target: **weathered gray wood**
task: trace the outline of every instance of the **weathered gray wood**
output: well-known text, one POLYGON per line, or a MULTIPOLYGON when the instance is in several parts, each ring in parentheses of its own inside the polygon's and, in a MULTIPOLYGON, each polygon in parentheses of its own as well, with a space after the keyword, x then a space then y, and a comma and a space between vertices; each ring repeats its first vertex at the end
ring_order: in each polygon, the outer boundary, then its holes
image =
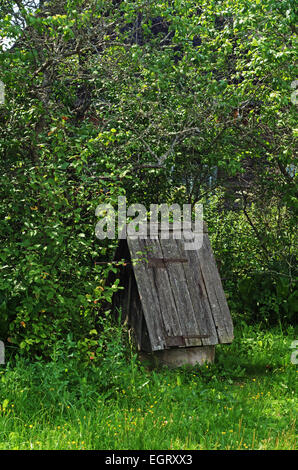
MULTIPOLYGON (((202 332, 199 330, 188 287, 183 266, 184 263, 177 263, 173 264, 168 264, 166 268, 169 278, 179 317, 182 330, 182 335, 185 339, 186 346, 198 346, 202 345, 202 339, 193 337, 196 336, 201 336, 202 332)), ((161 249, 165 258, 177 258, 181 257, 177 245, 177 240, 172 238, 161 240, 161 249)))
MULTIPOLYGON (((202 306, 204 312, 209 321, 209 325, 212 333, 210 338, 212 342, 211 344, 217 344, 219 341, 216 328, 213 317, 211 307, 207 293, 204 279, 202 275, 201 265, 200 260, 200 256, 201 250, 185 250, 185 254, 189 261, 189 264, 193 278, 198 289, 198 298, 200 299, 202 306)), ((187 238, 183 233, 183 241, 188 241, 194 239, 188 236, 187 238)), ((204 232, 208 233, 207 232, 207 227, 204 222, 204 232)))
POLYGON ((178 336, 182 335, 182 331, 176 305, 167 271, 165 266, 161 267, 155 267, 150 264, 150 259, 155 258, 162 258, 163 255, 161 247, 162 242, 158 239, 154 240, 147 239, 141 241, 147 249, 148 253, 148 261, 146 268, 149 276, 152 275, 155 283, 155 291, 158 298, 165 328, 165 334, 168 336, 178 336))
POLYGON ((208 335, 208 337, 202 339, 202 345, 214 345, 218 343, 218 338, 211 311, 207 295, 202 277, 200 273, 200 269, 198 261, 194 256, 195 250, 185 250, 183 240, 176 240, 177 245, 180 253, 183 253, 188 260, 188 264, 183 264, 183 267, 187 281, 187 284, 196 318, 198 332, 203 335, 208 335))
POLYGON ((163 239, 159 230, 157 239, 127 238, 127 244, 132 260, 139 259, 129 276, 133 276, 135 286, 130 294, 130 281, 125 280, 127 291, 124 296, 125 300, 124 305, 130 321, 136 333, 139 346, 146 345, 145 349, 155 351, 166 349, 171 347, 212 346, 218 343, 230 343, 233 339, 233 328, 232 321, 207 233, 207 228, 204 224, 203 245, 200 250, 185 250, 185 241, 191 241, 188 234, 184 232, 181 240, 175 237, 175 230, 170 230, 168 239, 163 239))
POLYGON ((212 319, 217 333, 219 343, 230 343, 233 338, 233 325, 219 275, 209 240, 207 233, 204 233, 203 238, 203 245, 201 249, 197 251, 196 250, 186 251, 186 255, 191 259, 192 267, 192 272, 199 278, 198 282, 202 290, 202 297, 204 300, 206 309, 209 311, 208 317, 212 319))
POLYGON ((202 250, 200 250, 199 255, 200 263, 207 293, 209 300, 213 317, 217 330, 219 341, 221 343, 231 343, 234 337, 233 334, 233 325, 230 313, 224 292, 219 274, 214 257, 209 239, 206 233, 204 235, 204 241, 202 250))
MULTIPOLYGON (((163 321, 158 298, 156 294, 156 287, 152 273, 146 268, 144 261, 137 261, 134 266, 134 271, 140 297, 148 329, 152 350, 159 350, 165 348, 165 328, 161 321, 163 321)), ((127 240, 131 255, 132 260, 137 260, 141 258, 140 254, 138 252, 144 252, 144 246, 139 238, 131 239, 128 236, 127 240)))

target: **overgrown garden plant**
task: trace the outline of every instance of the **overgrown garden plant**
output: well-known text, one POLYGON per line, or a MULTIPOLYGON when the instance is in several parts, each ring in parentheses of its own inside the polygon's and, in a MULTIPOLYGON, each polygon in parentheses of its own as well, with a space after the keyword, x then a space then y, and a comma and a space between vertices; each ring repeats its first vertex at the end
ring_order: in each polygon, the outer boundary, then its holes
MULTIPOLYGON (((223 219, 217 215, 227 211, 229 221, 239 216, 245 232, 245 248, 240 246, 235 231, 228 250, 223 241, 215 240, 218 258, 223 258, 223 279, 227 271, 241 276, 248 293, 256 281, 253 272, 264 269, 269 277, 274 270, 279 280, 285 279, 285 291, 280 291, 281 301, 295 291, 295 248, 293 242, 296 212, 294 144, 296 104, 291 99, 293 92, 291 85, 296 78, 295 57, 296 36, 295 5, 293 1, 204 0, 197 2, 189 0, 172 2, 73 0, 42 2, 6 0, 0 6, 1 51, 0 60, 0 78, 5 86, 5 103, 0 106, 1 198, 1 234, 0 335, 13 346, 25 353, 47 356, 52 353, 55 342, 72 330, 75 341, 80 342, 92 336, 91 331, 99 332, 98 317, 106 310, 117 285, 107 286, 105 280, 111 267, 96 263, 110 260, 115 241, 98 241, 94 234, 96 206, 101 203, 116 203, 118 195, 126 194, 129 202, 206 202, 210 232, 223 234, 223 219), (224 192, 224 206, 214 204, 218 188, 224 192), (246 182, 246 162, 250 162, 251 178, 246 182), (251 246, 258 260, 257 266, 250 252, 251 246)), ((265 300, 262 313, 265 317, 269 311, 265 300)), ((261 288, 256 296, 263 299, 261 288)))

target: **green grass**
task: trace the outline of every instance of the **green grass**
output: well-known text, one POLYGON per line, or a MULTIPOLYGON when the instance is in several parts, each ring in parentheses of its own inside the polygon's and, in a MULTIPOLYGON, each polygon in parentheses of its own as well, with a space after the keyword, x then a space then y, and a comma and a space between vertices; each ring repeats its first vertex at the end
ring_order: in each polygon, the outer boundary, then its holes
POLYGON ((290 363, 291 343, 296 337, 293 327, 281 332, 279 328, 264 332, 258 327, 248 327, 244 325, 236 330, 234 344, 216 347, 216 364, 192 368, 151 370, 147 367, 139 364, 133 351, 128 358, 120 342, 115 337, 99 367, 83 365, 68 351, 69 358, 63 357, 63 348, 54 360, 46 364, 39 362, 31 363, 20 358, 0 368, 0 449, 127 449, 131 450, 146 449, 154 450, 185 449, 295 449, 295 423, 297 408, 296 388, 297 366, 290 363))

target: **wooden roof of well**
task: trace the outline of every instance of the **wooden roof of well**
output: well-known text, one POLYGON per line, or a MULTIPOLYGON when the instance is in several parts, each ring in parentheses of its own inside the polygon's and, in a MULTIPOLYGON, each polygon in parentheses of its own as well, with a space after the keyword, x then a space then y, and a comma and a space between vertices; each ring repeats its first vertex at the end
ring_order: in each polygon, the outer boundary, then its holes
POLYGON ((133 264, 133 270, 153 352, 171 347, 181 347, 213 345, 220 343, 230 343, 233 339, 233 324, 213 254, 205 225, 204 224, 203 245, 199 250, 186 250, 184 242, 190 240, 191 233, 184 232, 181 239, 174 238, 172 229, 168 239, 162 238, 160 228, 156 238, 127 237, 127 243, 133 264))

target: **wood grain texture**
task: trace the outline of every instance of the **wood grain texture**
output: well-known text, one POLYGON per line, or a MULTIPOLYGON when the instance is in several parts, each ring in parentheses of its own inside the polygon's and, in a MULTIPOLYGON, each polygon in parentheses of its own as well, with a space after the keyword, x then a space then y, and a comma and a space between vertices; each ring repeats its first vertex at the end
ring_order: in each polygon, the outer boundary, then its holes
POLYGON ((156 294, 156 287, 153 276, 147 268, 145 263, 142 259, 143 255, 139 255, 144 251, 144 245, 143 240, 139 238, 133 239, 128 238, 127 240, 132 260, 133 260, 133 267, 136 280, 138 286, 138 290, 143 309, 144 315, 147 325, 150 340, 153 351, 158 350, 165 349, 165 329, 163 323, 158 297, 156 294))
MULTIPOLYGON (((126 280, 125 309, 130 318, 130 322, 134 327, 140 348, 146 335, 146 351, 150 346, 152 351, 164 350, 173 347, 179 348, 186 347, 211 346, 221 343, 230 343, 233 339, 233 324, 209 240, 206 225, 204 225, 203 244, 199 250, 185 250, 185 241, 189 241, 191 233, 183 233, 181 240, 175 237, 175 231, 170 230, 169 238, 162 238, 160 230, 156 239, 136 237, 127 239, 128 246, 133 270, 130 275, 134 277, 135 288, 131 289, 131 284, 126 280)), ((117 254, 121 257, 121 249, 117 254)))
MULTIPOLYGON (((188 281, 185 275, 184 267, 185 263, 175 263, 171 264, 167 264, 166 268, 169 278, 171 287, 180 321, 182 332, 182 336, 184 336, 186 346, 198 346, 202 345, 202 340, 199 338, 194 338, 194 336, 199 336, 204 333, 200 331, 193 305, 190 292, 188 286, 188 281)), ((178 240, 174 239, 172 238, 160 240, 161 247, 164 258, 177 258, 181 257, 177 243, 178 240)))
POLYGON ((211 247, 211 245, 207 234, 204 234, 204 239, 203 248, 199 253, 199 260, 204 281, 215 325, 217 329, 218 338, 220 343, 231 343, 234 337, 233 334, 233 324, 219 274, 211 247))

